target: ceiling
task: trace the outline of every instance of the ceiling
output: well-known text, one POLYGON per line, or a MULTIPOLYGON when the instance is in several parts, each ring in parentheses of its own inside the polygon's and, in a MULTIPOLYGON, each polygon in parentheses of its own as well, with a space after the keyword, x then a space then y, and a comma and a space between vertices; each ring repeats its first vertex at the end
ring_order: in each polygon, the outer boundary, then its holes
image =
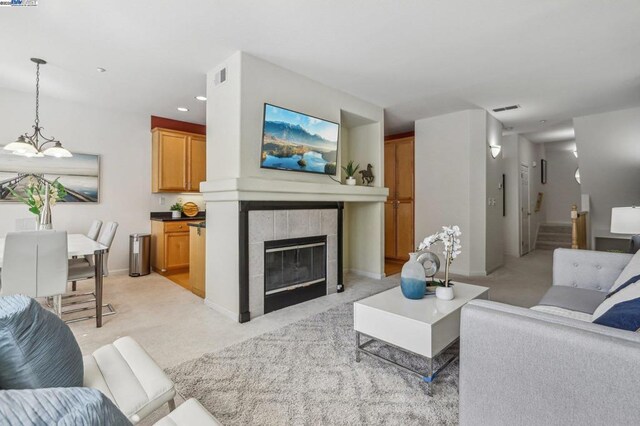
POLYGON ((367 2, 352 0, 191 1, 147 0, 41 0, 38 7, 3 8, 0 18, 1 57, 0 86, 33 93, 34 69, 29 57, 42 57, 50 62, 43 71, 42 94, 92 105, 204 123, 206 106, 193 97, 205 93, 206 73, 238 49, 247 52, 374 103, 385 108, 387 133, 409 130, 416 119, 469 108, 492 108, 519 103, 522 109, 493 114, 516 132, 533 133, 581 115, 640 105, 640 2, 636 0, 482 0, 416 0, 367 2), (189 113, 177 112, 177 106, 189 106, 189 113), (106 73, 96 73, 96 66, 108 69, 106 73))

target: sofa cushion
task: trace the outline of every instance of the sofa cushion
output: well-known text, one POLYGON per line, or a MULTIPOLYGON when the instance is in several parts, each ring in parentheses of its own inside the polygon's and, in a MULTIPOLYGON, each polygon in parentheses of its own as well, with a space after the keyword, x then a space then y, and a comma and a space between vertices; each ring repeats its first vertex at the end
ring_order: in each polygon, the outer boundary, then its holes
POLYGON ((117 409, 113 403, 97 390, 88 388, 48 388, 44 389, 0 391, 0 423, 12 425, 50 425, 73 426, 77 425, 116 426, 126 426, 131 424, 121 411, 117 409))
POLYGON ((634 255, 618 277, 609 291, 612 292, 630 279, 635 276, 640 275, 640 250, 634 254, 634 255))
MULTIPOLYGON (((640 280, 618 291, 610 297, 606 298, 594 312, 592 318, 593 323, 617 305, 636 299, 640 298, 640 280)), ((620 313, 619 309, 626 308, 630 305, 626 304, 620 308, 620 306, 616 312, 620 313)), ((604 319, 601 321, 608 321, 610 320, 604 319)))
POLYGON ((0 366, 0 389, 28 389, 58 387, 78 387, 83 385, 83 363, 81 351, 70 329, 61 319, 38 304, 35 300, 22 295, 0 296, 0 366))
POLYGON ((588 289, 555 285, 548 290, 537 305, 551 306, 584 313, 588 314, 592 314, 596 309, 605 299, 606 293, 600 291, 588 289))
POLYGON ((592 318, 591 314, 575 311, 553 306, 541 305, 531 307, 531 309, 538 312, 542 312, 555 315, 578 320, 582 321, 591 322, 592 318))

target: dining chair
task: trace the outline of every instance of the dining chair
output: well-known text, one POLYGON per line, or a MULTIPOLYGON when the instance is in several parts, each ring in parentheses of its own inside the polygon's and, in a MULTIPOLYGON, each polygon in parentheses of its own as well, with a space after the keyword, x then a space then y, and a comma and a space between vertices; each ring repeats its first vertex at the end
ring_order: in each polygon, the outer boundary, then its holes
POLYGON ((50 231, 29 231, 8 233, 6 237, 3 259, 3 266, 0 272, 0 295, 6 295, 21 294, 32 297, 54 297, 54 310, 59 317, 62 311, 61 298, 66 291, 68 268, 67 232, 50 231))
MULTIPOLYGON (((91 256, 88 256, 80 258, 68 260, 68 281, 71 281, 73 290, 75 291, 77 281, 88 279, 95 278, 95 265, 91 256)), ((110 249, 114 239, 118 226, 118 222, 107 222, 102 226, 102 230, 97 240, 97 242, 105 246, 110 249)), ((88 293, 76 294, 65 296, 66 300, 88 296, 93 296, 93 298, 80 300, 71 301, 64 305, 83 304, 96 301, 95 293, 89 291, 88 293)), ((103 256, 103 276, 109 276, 108 264, 109 249, 103 256)), ((90 307, 84 307, 82 308, 68 310, 63 313, 67 314, 75 313, 91 309, 90 307)), ((104 316, 115 314, 115 309, 110 304, 102 305, 110 310, 102 315, 104 316)), ((93 318, 92 316, 70 319, 68 322, 77 321, 93 318)))
POLYGON ((99 235, 102 224, 102 220, 95 220, 94 219, 86 235, 91 239, 95 241, 96 241, 99 235))
MULTIPOLYGON (((89 238, 95 241, 97 240, 102 226, 102 220, 94 219, 86 235, 89 238)), ((93 266, 92 260, 92 256, 85 256, 85 259, 93 266)), ((72 291, 76 291, 77 287, 76 281, 72 281, 72 291)), ((74 256, 74 259, 78 258, 74 256)))

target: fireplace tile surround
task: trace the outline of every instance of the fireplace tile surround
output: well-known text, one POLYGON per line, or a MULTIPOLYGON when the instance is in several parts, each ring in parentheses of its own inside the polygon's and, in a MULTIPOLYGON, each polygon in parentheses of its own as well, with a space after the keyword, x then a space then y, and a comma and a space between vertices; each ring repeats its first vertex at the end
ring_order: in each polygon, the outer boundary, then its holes
POLYGON ((264 243, 267 241, 323 235, 327 236, 327 294, 335 293, 337 289, 337 265, 338 209, 263 210, 255 210, 249 211, 248 231, 249 251, 249 310, 251 319, 264 314, 264 243))

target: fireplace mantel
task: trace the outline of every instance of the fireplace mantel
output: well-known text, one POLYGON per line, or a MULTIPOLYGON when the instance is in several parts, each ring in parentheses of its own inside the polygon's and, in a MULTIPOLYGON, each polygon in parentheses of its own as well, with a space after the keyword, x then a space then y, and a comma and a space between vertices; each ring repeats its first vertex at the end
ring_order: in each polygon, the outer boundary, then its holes
POLYGON ((303 182, 284 180, 275 180, 260 178, 237 178, 213 180, 201 183, 200 189, 206 202, 227 201, 327 201, 352 202, 385 202, 388 195, 388 188, 381 187, 353 186, 341 185, 332 181, 326 175, 327 183, 303 182))

